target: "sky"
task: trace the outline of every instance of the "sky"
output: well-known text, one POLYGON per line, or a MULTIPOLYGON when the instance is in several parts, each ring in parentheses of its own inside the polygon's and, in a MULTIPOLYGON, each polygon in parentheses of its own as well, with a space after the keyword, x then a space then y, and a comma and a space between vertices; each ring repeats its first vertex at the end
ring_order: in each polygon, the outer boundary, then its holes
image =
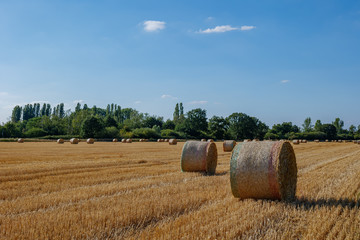
POLYGON ((138 0, 127 1, 115 0, 94 1, 90 0, 42 0, 0 0, 0 122, 9 121, 14 106, 32 103, 49 103, 53 106, 63 102, 66 109, 73 109, 77 103, 105 108, 111 102, 124 108, 129 107, 151 115, 163 116, 165 120, 172 117, 176 103, 183 102, 185 112, 195 108, 206 109, 208 119, 215 115, 226 117, 235 112, 241 112, 256 117, 268 125, 290 121, 300 127, 306 117, 311 117, 314 124, 318 118, 324 123, 331 123, 337 116, 343 120, 347 129, 352 124, 356 126, 360 125, 360 112, 358 105, 360 94, 360 1, 267 0, 261 1, 246 0, 242 1, 138 0))

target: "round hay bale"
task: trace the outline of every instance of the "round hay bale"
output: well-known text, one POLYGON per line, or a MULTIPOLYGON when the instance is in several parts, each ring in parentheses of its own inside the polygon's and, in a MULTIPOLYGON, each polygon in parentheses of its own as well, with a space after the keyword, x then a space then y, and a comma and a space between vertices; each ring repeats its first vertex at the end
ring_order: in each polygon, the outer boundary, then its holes
POLYGON ((357 140, 353 140, 353 143, 356 144, 357 144, 357 140))
POLYGON ((169 142, 169 139, 166 139, 163 141, 168 142, 169 142))
POLYGON ((175 139, 171 139, 167 142, 169 142, 169 145, 177 145, 177 140, 175 139))
POLYGON ((92 138, 88 138, 86 142, 88 143, 86 144, 94 144, 95 140, 92 138))
POLYGON ((211 142, 187 141, 184 145, 182 150, 181 159, 181 170, 184 172, 205 172, 210 175, 214 174, 216 169, 217 163, 217 151, 216 144, 211 142))
POLYGON ((307 140, 303 139, 302 141, 301 139, 301 143, 307 143, 307 140))
POLYGON ((111 141, 114 142, 118 142, 118 139, 115 138, 111 141))
POLYGON ((132 139, 126 139, 126 143, 132 143, 132 139))
POLYGON ((214 142, 214 140, 212 139, 208 139, 207 142, 214 142))
POLYGON ((157 142, 161 142, 161 139, 157 139, 157 142))
POLYGON ((77 138, 71 138, 70 141, 71 144, 78 144, 79 143, 79 139, 77 138))
POLYGON ((57 140, 58 145, 59 144, 63 144, 64 143, 64 139, 61 138, 57 140))
POLYGON ((299 144, 301 142, 299 140, 295 139, 294 141, 293 139, 293 144, 299 144))
POLYGON ((259 139, 253 139, 253 141, 259 141, 259 139))
POLYGON ((244 142, 250 142, 252 140, 250 139, 244 139, 243 143, 244 142))
POLYGON ((320 142, 317 138, 316 140, 313 141, 319 143, 320 142))
POLYGON ((206 142, 208 140, 204 139, 201 139, 201 142, 206 142))
POLYGON ((24 139, 22 138, 18 138, 17 142, 20 143, 24 143, 24 139))
POLYGON ((231 152, 235 146, 236 145, 236 141, 232 140, 225 140, 223 143, 223 151, 226 152, 231 152))
POLYGON ((343 141, 341 139, 337 141, 340 143, 343 141))
POLYGON ((290 200, 294 199, 296 191, 297 175, 297 167, 295 154, 291 144, 287 141, 267 141, 263 142, 250 142, 238 144, 233 150, 230 163, 230 179, 232 192, 234 197, 243 199, 247 198, 264 199, 269 199, 290 200))

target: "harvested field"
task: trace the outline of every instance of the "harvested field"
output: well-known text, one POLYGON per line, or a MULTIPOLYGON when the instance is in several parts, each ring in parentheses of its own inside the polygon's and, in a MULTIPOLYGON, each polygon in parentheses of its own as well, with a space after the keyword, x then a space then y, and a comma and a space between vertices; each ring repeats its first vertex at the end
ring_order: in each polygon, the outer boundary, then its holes
POLYGON ((180 142, 175 146, 146 142, 136 142, 132 144, 104 143, 98 142, 92 146, 81 141, 77 146, 67 142, 60 145, 55 142, 37 143, 23 143, 0 143, 0 239, 195 239, 250 239, 360 239, 360 145, 349 143, 307 143, 293 146, 297 157, 298 177, 296 201, 287 203, 278 201, 249 199, 241 200, 234 198, 231 192, 229 170, 231 152, 222 152, 222 142, 217 143, 218 155, 218 163, 215 176, 207 176, 195 172, 180 172, 180 157, 184 143, 180 142))

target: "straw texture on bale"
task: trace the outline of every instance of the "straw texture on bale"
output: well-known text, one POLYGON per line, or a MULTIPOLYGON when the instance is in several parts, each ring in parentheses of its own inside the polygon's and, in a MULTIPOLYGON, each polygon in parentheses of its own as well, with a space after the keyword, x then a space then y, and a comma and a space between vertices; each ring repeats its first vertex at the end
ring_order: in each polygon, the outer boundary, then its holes
POLYGON ((57 140, 58 145, 59 144, 63 144, 64 143, 64 139, 61 138, 57 140))
POLYGON ((296 158, 291 144, 287 141, 266 141, 262 142, 250 142, 238 144, 233 150, 230 163, 230 179, 232 192, 235 197, 243 199, 247 198, 266 199, 293 200, 295 196, 297 179, 297 171, 296 158))
POLYGON ((169 142, 169 145, 177 145, 177 140, 175 139, 171 139, 167 142, 169 142))
POLYGON ((16 141, 19 143, 24 143, 24 139, 22 138, 20 138, 16 141))
POLYGON ((132 143, 132 139, 126 139, 126 143, 132 143))
POLYGON ((293 140, 293 144, 299 144, 301 142, 298 140, 293 140))
POLYGON ((94 144, 95 140, 92 138, 88 138, 87 140, 87 144, 94 144))
POLYGON ((77 138, 71 138, 70 141, 71 144, 78 144, 79 143, 79 139, 77 138))
POLYGON ((182 150, 181 159, 181 170, 184 172, 204 172, 210 175, 215 174, 216 169, 217 165, 217 151, 216 144, 211 142, 187 141, 184 145, 182 150))
POLYGON ((236 141, 232 140, 225 140, 223 143, 223 151, 226 152, 231 152, 235 146, 236 145, 236 141))

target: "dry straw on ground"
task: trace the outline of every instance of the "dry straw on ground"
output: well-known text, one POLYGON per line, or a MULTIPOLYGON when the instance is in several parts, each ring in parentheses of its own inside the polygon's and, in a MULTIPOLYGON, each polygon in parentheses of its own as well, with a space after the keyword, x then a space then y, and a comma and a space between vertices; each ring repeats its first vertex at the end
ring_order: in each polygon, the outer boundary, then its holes
POLYGON ((64 139, 61 138, 57 140, 58 145, 59 144, 63 144, 64 143, 64 139))
POLYGON ((24 143, 24 139, 22 138, 20 138, 16 141, 19 143, 24 143))
POLYGON ((94 144, 95 140, 92 138, 88 138, 87 140, 87 144, 94 144))
POLYGON ((231 157, 230 168, 230 177, 232 193, 235 197, 243 199, 247 198, 264 199, 276 199, 291 200, 295 197, 297 178, 297 165, 294 151, 290 143, 286 141, 277 141, 273 142, 267 141, 262 142, 250 142, 238 144, 234 149, 231 157))
POLYGON ((215 174, 217 163, 217 149, 216 144, 211 142, 187 141, 184 145, 182 150, 181 159, 181 170, 184 172, 205 172, 210 175, 215 174))
POLYGON ((226 152, 231 152, 235 146, 236 145, 236 141, 232 140, 225 140, 223 143, 223 151, 226 152))
POLYGON ((71 144, 78 144, 79 143, 79 139, 77 138, 71 138, 70 141, 71 144))
POLYGON ((177 139, 171 139, 167 142, 169 142, 169 145, 177 145, 177 139))

